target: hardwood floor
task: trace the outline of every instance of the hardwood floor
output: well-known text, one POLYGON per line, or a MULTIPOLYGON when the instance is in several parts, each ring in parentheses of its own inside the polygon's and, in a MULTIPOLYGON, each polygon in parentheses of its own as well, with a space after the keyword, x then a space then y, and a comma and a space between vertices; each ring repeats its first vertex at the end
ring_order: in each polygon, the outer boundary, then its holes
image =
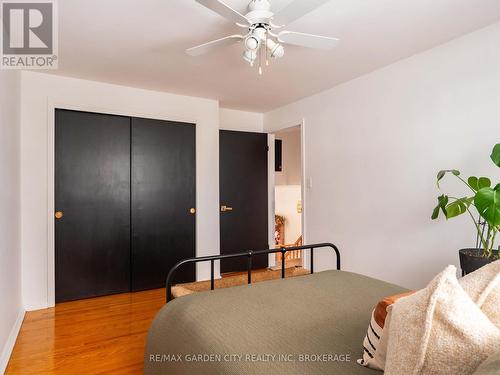
MULTIPOLYGON (((5 374, 69 374, 73 375, 84 374, 141 374, 143 367, 143 355, 147 331, 153 318, 165 303, 165 288, 140 292, 120 294, 56 304, 56 307, 27 313, 23 323, 5 374)), ((216 281, 226 287, 234 286, 246 283, 246 272, 229 275, 216 281)), ((255 281, 269 273, 276 274, 274 278, 279 278, 281 273, 265 269, 252 271, 255 281)), ((297 276, 309 272, 302 269, 286 269, 287 276, 297 276)), ((194 284, 205 285, 209 290, 209 282, 199 282, 194 284)))
POLYGON ((142 374, 144 347, 147 331, 152 320, 165 301, 165 289, 157 289, 148 291, 115 295, 58 304, 56 307, 27 313, 25 318, 5 374, 142 374))

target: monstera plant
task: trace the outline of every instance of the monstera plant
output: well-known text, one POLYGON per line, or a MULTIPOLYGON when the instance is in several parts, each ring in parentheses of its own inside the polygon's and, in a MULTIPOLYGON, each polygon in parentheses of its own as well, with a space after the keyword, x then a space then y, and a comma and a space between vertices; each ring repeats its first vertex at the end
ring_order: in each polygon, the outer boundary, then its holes
MULTIPOLYGON (((443 194, 437 198, 438 202, 432 213, 432 219, 437 219, 441 212, 447 220, 463 214, 469 216, 473 223, 476 231, 479 244, 478 249, 464 249, 460 250, 462 269, 467 273, 476 269, 483 265, 499 258, 500 245, 496 250, 495 246, 497 235, 500 229, 500 183, 493 184, 491 178, 471 176, 465 180, 457 169, 439 171, 437 175, 437 184, 439 188, 439 183, 445 175, 450 174, 466 185, 471 194, 461 197, 457 197, 443 194), (482 261, 474 260, 470 260, 471 256, 473 258, 481 257, 482 261), (467 257, 472 264, 463 264, 467 257)), ((500 144, 496 144, 491 154, 491 159, 496 166, 500 167, 500 144)))

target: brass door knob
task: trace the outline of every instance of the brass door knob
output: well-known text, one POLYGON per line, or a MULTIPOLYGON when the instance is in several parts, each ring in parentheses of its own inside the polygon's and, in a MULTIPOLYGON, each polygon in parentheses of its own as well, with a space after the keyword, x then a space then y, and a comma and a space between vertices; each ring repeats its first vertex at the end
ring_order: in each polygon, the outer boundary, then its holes
POLYGON ((194 208, 190 208, 189 212, 191 213, 189 214, 195 214, 196 213, 196 209, 194 208))
POLYGON ((221 212, 232 211, 233 209, 234 208, 224 205, 222 205, 220 209, 221 209, 221 212))
POLYGON ((56 219, 61 219, 63 216, 63 212, 61 211, 56 211, 54 216, 55 216, 56 219))

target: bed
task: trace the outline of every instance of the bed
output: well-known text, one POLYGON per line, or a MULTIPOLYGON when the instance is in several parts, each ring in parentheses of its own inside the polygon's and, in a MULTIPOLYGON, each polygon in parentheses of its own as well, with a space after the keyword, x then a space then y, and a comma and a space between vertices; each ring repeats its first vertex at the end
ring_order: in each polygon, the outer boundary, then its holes
POLYGON ((404 288, 358 274, 337 270, 330 270, 309 275, 263 282, 255 284, 191 294, 171 301, 160 310, 150 327, 146 344, 144 374, 335 374, 344 375, 381 374, 356 364, 356 359, 362 356, 362 344, 372 310, 379 300, 386 296, 406 292, 404 288))

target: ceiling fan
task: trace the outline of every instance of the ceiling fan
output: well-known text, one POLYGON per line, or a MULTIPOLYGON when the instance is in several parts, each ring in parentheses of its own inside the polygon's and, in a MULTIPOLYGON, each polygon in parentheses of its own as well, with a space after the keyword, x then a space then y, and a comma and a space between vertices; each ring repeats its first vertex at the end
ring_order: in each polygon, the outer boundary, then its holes
POLYGON ((235 34, 187 49, 186 53, 191 56, 198 56, 229 45, 244 41, 245 50, 242 58, 253 66, 258 59, 259 74, 262 74, 262 60, 265 59, 265 64, 269 66, 269 58, 280 58, 284 56, 285 50, 282 44, 289 44, 311 48, 328 50, 336 46, 339 40, 335 38, 297 32, 280 30, 288 24, 317 8, 330 0, 295 0, 276 14, 272 12, 270 0, 252 0, 248 6, 248 13, 243 15, 220 0, 195 0, 195 1, 233 22, 238 26, 247 30, 246 35, 235 34))

